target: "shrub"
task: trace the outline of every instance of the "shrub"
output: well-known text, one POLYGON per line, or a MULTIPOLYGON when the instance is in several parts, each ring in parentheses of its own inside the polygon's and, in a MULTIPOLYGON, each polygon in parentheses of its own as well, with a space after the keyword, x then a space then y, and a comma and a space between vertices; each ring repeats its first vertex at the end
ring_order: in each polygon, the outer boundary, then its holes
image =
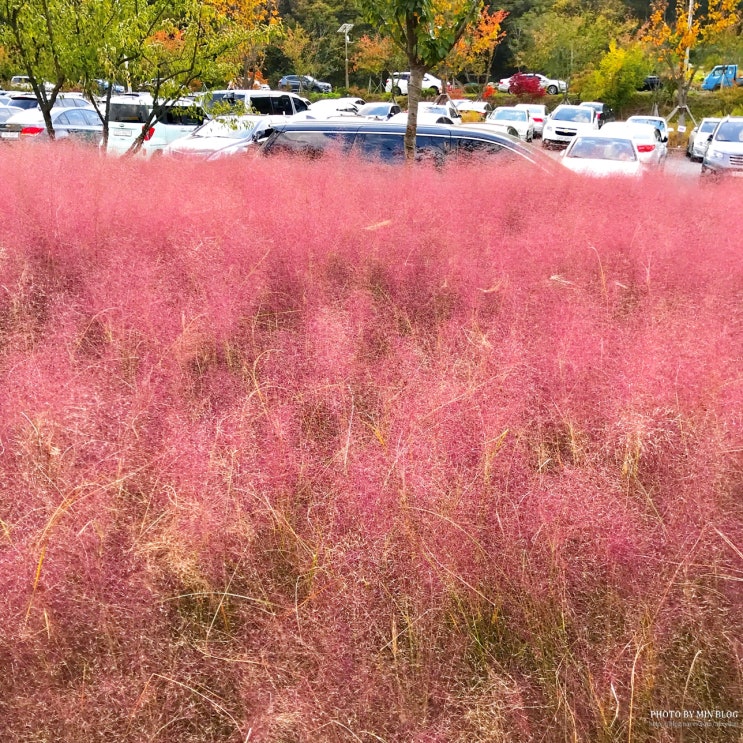
POLYGON ((543 97, 546 93, 538 78, 531 76, 518 73, 511 77, 509 89, 509 93, 516 96, 521 99, 523 98, 536 99, 543 97))

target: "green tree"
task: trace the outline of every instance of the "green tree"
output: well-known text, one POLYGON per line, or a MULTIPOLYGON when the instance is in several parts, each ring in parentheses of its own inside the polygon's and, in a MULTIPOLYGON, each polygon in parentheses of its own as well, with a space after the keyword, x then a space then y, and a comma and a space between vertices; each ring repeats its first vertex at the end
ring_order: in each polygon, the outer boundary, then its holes
POLYGON ((480 7, 480 0, 361 0, 361 4, 370 23, 378 28, 383 35, 389 36, 406 55, 410 73, 408 85, 408 116, 405 137, 405 155, 408 160, 415 159, 415 141, 417 126, 418 104, 420 100, 423 75, 444 61, 475 17, 480 7))
POLYGON ((368 73, 370 77, 370 90, 371 88, 371 78, 378 75, 380 88, 383 84, 383 74, 385 70, 395 71, 404 63, 404 57, 401 50, 395 45, 389 37, 363 35, 356 44, 356 50, 351 59, 353 69, 361 72, 368 73))
POLYGON ((651 17, 641 31, 640 38, 648 47, 656 61, 663 65, 676 87, 679 116, 679 126, 685 126, 685 114, 688 110, 687 97, 697 67, 692 61, 692 54, 696 54, 718 42, 733 29, 740 26, 741 18, 737 0, 708 0, 706 12, 701 12, 696 2, 687 8, 686 0, 676 0, 675 5, 672 9, 668 0, 656 0, 652 7, 651 17))
POLYGON ((78 60, 69 41, 74 29, 75 11, 72 4, 61 0, 0 0, 0 43, 22 71, 27 75, 40 107, 49 137, 55 138, 50 113, 60 90, 68 79, 76 79, 78 60))
POLYGON ((143 125, 142 133, 133 144, 133 152, 140 148, 147 130, 169 102, 180 97, 198 80, 230 79, 237 62, 228 55, 248 37, 268 33, 266 22, 248 28, 223 11, 218 0, 0 0, 0 42, 29 77, 43 114, 50 137, 55 137, 49 113, 64 83, 81 83, 96 107, 104 125, 104 140, 108 132, 108 105, 98 105, 96 78, 127 81, 138 86, 150 80, 154 103, 150 120, 143 125), (43 80, 52 81, 48 89, 43 80))
POLYGON ((516 23, 517 28, 512 43, 517 64, 526 69, 538 71, 549 76, 569 80, 576 73, 596 66, 609 48, 611 41, 624 36, 638 26, 637 22, 628 18, 626 8, 616 0, 610 0, 596 7, 580 0, 557 0, 548 7, 538 6, 523 15, 516 23))
POLYGON ((603 57, 596 68, 585 75, 581 88, 584 97, 594 100, 601 100, 617 109, 621 109, 629 100, 642 83, 645 76, 651 72, 652 63, 641 47, 628 41, 622 44, 612 41, 608 51, 603 57))

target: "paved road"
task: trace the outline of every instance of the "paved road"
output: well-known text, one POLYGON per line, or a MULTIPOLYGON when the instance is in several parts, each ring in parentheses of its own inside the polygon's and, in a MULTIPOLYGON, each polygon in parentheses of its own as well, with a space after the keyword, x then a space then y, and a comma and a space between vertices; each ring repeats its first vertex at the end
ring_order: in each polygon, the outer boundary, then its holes
POLYGON ((677 175, 681 177, 692 178, 699 178, 701 173, 701 163, 697 162, 693 162, 685 156, 684 150, 669 150, 665 168, 666 173, 677 175))

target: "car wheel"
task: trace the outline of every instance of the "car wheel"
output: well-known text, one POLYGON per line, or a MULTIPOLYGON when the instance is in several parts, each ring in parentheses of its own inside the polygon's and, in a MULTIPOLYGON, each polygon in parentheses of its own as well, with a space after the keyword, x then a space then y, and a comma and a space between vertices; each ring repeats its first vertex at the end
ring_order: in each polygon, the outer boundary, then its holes
POLYGON ((437 87, 434 86, 430 88, 434 92, 436 96, 440 95, 440 91, 439 90, 437 87))
POLYGON ((550 95, 555 95, 558 93, 558 89, 556 85, 551 85, 547 87, 547 93, 550 95))
POLYGON ((402 92, 399 86, 394 86, 393 89, 393 94, 397 96, 401 96, 402 94, 402 92))
POLYGON ((529 132, 528 134, 527 132, 526 141, 528 142, 532 142, 533 140, 533 133, 529 132))

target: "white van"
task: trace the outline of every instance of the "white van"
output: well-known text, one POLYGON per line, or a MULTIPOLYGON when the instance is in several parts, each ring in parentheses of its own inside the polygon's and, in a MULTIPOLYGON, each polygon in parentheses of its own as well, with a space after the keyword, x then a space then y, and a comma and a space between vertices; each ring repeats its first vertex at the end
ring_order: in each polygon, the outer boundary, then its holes
POLYGON ((12 88, 24 90, 31 90, 32 87, 29 76, 25 75, 16 75, 11 78, 10 83, 10 87, 12 88))
MULTIPOLYGON (((11 78, 10 83, 10 87, 20 90, 32 90, 32 87, 30 77, 26 75, 16 75, 11 78)), ((43 82, 43 86, 46 92, 51 92, 55 86, 49 82, 43 82)))
POLYGON ((307 101, 294 93, 283 91, 239 89, 237 90, 216 90, 206 94, 200 98, 204 107, 208 111, 215 109, 224 114, 233 110, 238 107, 243 107, 242 113, 248 114, 253 113, 264 115, 281 116, 290 116, 308 110, 309 105, 307 101))
MULTIPOLYGON (((109 115, 109 132, 107 152, 114 154, 124 154, 129 150, 136 139, 141 133, 153 108, 154 103, 151 95, 147 93, 125 94, 111 97, 109 115)), ((140 151, 142 155, 149 156, 160 152, 172 142, 188 134, 201 125, 209 118, 200 105, 189 99, 183 99, 164 106, 160 114, 150 125, 147 131, 140 151)))

